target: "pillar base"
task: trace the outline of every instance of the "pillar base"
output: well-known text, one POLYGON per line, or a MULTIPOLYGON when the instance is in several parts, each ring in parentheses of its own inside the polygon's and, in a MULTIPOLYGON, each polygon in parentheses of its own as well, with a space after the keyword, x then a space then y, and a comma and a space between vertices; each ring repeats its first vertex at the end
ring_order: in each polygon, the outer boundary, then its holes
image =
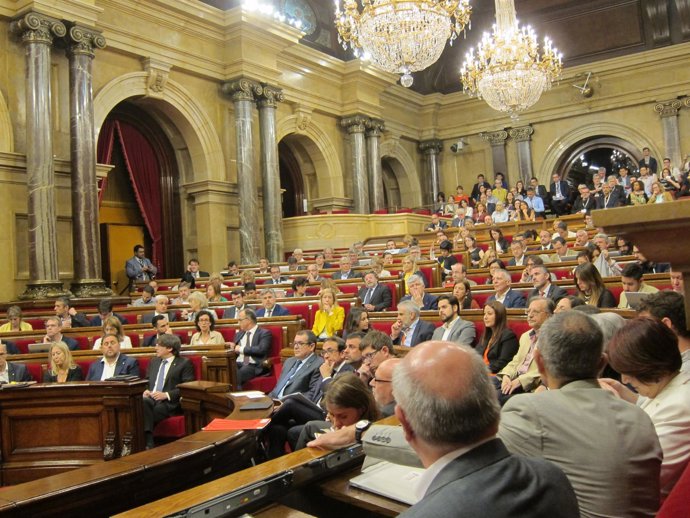
POLYGON ((73 293, 63 288, 63 283, 58 281, 39 281, 41 280, 28 283, 25 292, 18 297, 21 300, 31 300, 64 297, 71 297, 73 293))
POLYGON ((75 297, 80 298, 95 298, 112 297, 113 293, 111 289, 107 288, 103 279, 83 279, 75 281, 71 284, 71 290, 75 297))

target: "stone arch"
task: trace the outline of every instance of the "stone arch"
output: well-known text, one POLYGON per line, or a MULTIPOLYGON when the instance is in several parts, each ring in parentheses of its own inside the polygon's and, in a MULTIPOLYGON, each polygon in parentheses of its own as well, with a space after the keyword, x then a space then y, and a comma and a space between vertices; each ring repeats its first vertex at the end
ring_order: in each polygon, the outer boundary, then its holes
POLYGON ((389 159, 388 164, 395 175, 400 187, 401 202, 403 206, 414 207, 422 205, 422 190, 419 179, 419 175, 416 172, 415 162, 405 149, 401 146, 397 139, 384 139, 381 141, 380 152, 382 159, 389 159))
MULTIPOLYGON (((123 101, 134 97, 149 96, 144 103, 152 108, 154 115, 164 115, 161 122, 169 135, 170 141, 178 145, 180 139, 187 148, 192 171, 199 175, 205 175, 205 178, 194 177, 193 180, 205 179, 221 181, 227 181, 221 144, 218 136, 209 118, 185 89, 174 81, 168 80, 163 91, 151 97, 147 85, 149 74, 145 72, 137 72, 124 75, 113 80, 100 89, 94 100, 94 117, 97 136, 104 121, 116 105, 123 101), (166 117, 171 124, 166 124, 166 117)), ((187 182, 193 179, 187 176, 187 182)))
POLYGON ((551 175, 556 169, 564 154, 582 141, 597 137, 606 136, 614 137, 627 141, 638 149, 647 146, 652 148, 652 155, 661 156, 658 149, 654 149, 650 143, 652 139, 636 129, 620 124, 609 122, 601 122, 581 126, 562 136, 552 142, 545 154, 539 170, 538 178, 544 182, 550 181, 551 175))
POLYGON ((14 149, 14 141, 11 117, 4 97, 0 90, 0 152, 12 152, 14 149))
POLYGON ((335 146, 321 129, 308 119, 294 114, 278 121, 276 134, 278 142, 285 140, 296 155, 300 155, 303 162, 308 164, 315 177, 319 192, 308 191, 308 199, 331 197, 344 198, 344 185, 342 171, 335 146))

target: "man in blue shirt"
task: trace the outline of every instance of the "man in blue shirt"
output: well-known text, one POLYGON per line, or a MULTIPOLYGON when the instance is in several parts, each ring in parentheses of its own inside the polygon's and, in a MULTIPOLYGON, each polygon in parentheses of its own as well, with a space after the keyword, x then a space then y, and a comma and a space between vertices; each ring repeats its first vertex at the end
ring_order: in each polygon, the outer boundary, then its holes
POLYGON ((545 209, 543 199, 536 195, 535 190, 530 186, 527 190, 527 196, 524 201, 528 204, 528 206, 534 210, 536 217, 545 217, 545 209))

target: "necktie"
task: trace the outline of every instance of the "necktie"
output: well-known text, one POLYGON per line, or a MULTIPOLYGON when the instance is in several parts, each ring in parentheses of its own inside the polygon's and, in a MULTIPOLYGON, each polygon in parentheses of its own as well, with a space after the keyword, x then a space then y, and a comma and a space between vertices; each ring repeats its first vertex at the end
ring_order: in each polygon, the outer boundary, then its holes
POLYGON ((409 330, 408 328, 408 330, 404 330, 401 335, 401 339, 400 344, 402 346, 406 346, 406 343, 407 333, 409 330))
POLYGON ((268 309, 267 311, 266 309, 265 317, 270 318, 272 314, 272 309, 268 309))
POLYGON ((284 390, 286 386, 294 376, 297 371, 301 365, 302 361, 298 359, 293 366, 284 378, 280 382, 274 391, 278 397, 282 397, 284 390))
POLYGON ((363 302, 365 305, 369 303, 371 299, 372 293, 372 288, 368 288, 363 302))
POLYGON ((556 185, 556 193, 557 197, 561 197, 561 195, 560 182, 557 182, 556 185))
POLYGON ((155 386, 154 391, 158 392, 162 391, 165 379, 165 370, 166 364, 168 360, 167 359, 162 361, 159 370, 155 386))
POLYGON ((250 347, 251 343, 251 332, 247 332, 246 337, 244 352, 243 364, 246 365, 250 364, 249 363, 250 357, 246 352, 249 347, 250 347))

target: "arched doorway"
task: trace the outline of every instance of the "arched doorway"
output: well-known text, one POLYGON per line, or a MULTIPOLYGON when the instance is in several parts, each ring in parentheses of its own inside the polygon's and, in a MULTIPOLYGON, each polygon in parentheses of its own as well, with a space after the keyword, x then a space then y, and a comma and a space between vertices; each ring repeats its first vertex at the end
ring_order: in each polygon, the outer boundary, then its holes
POLYGON ((108 115, 99 134, 98 148, 99 162, 114 165, 100 194, 101 204, 99 215, 103 248, 102 260, 104 279, 112 283, 120 272, 119 265, 123 254, 131 255, 131 246, 128 241, 124 250, 116 248, 122 245, 115 236, 141 236, 148 254, 159 268, 158 277, 174 277, 184 270, 181 216, 179 189, 179 175, 174 151, 169 140, 156 120, 134 102, 122 101, 108 115), (110 232, 112 226, 120 226, 120 232, 110 232))
POLYGON ((383 175, 384 197, 385 207, 391 210, 396 210, 401 207, 402 203, 401 199, 400 186, 394 168, 398 165, 394 159, 390 157, 382 157, 381 162, 383 175))
POLYGON ((627 166, 632 174, 636 173, 638 161, 641 157, 639 150, 632 144, 618 137, 601 135, 589 138, 576 143, 566 150, 561 156, 557 164, 556 171, 574 186, 583 183, 588 185, 592 183, 592 177, 599 167, 605 167, 607 176, 611 174, 617 174, 620 167, 627 166))
POLYGON ((291 148, 284 139, 279 144, 279 163, 282 209, 282 218, 304 215, 304 184, 299 162, 296 157, 291 148))

